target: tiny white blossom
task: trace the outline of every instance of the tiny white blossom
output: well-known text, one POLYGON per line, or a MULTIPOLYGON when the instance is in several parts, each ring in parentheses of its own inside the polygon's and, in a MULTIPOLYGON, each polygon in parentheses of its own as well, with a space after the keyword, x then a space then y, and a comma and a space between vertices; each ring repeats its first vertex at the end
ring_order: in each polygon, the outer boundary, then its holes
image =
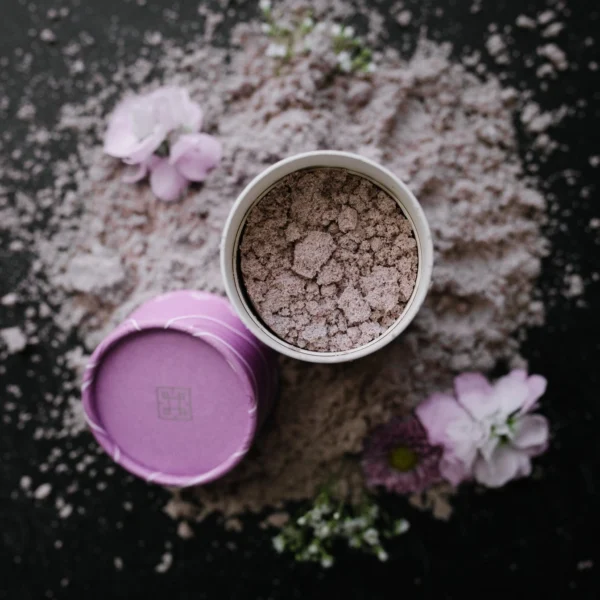
POLYGON ((314 20, 310 17, 306 17, 302 22, 302 26, 305 28, 312 28, 314 25, 314 20))
POLYGON ((330 513, 332 510, 332 508, 329 503, 325 502, 319 507, 322 514, 326 515, 330 513))
POLYGON ((389 557, 386 551, 382 549, 379 549, 377 553, 377 558, 382 562, 383 562, 387 561, 389 557))
POLYGON ((271 31, 271 25, 267 23, 262 23, 261 25, 261 29, 263 33, 269 34, 271 31))
POLYGON ((323 514, 320 508, 321 507, 314 507, 308 514, 309 521, 314 524, 319 523, 322 519, 323 514))
POLYGON ((333 558, 330 556, 324 556, 321 560, 321 566, 324 568, 330 568, 333 564, 333 558))
POLYGON ((363 530, 367 525, 367 521, 363 516, 358 518, 350 518, 345 520, 342 525, 343 530, 347 533, 350 534, 363 530))
POLYGON ((352 70, 352 66, 351 57, 350 53, 346 51, 341 51, 337 56, 338 65, 342 71, 347 73, 352 70))
POLYGON ((352 537, 349 542, 350 547, 354 548, 358 548, 361 546, 361 542, 360 538, 356 537, 352 537))
POLYGON ((272 4, 271 0, 260 0, 259 3, 259 7, 261 11, 266 12, 270 11, 272 4))
POLYGON ((347 38, 351 38, 354 36, 355 32, 355 31, 354 27, 350 26, 348 26, 343 29, 343 37, 347 38))
POLYGON ((331 530, 330 526, 327 524, 323 524, 318 527, 315 532, 316 537, 323 539, 324 538, 328 536, 331 530))
POLYGON ((356 528, 354 523, 354 519, 350 519, 346 518, 342 524, 342 530, 347 534, 352 534, 355 530, 356 528))
POLYGON ((331 34, 335 37, 337 37, 341 35, 342 31, 342 27, 340 24, 334 23, 331 27, 331 34))
POLYGON ((307 548, 308 554, 313 555, 317 554, 319 549, 317 545, 318 544, 313 543, 307 548))
POLYGON ((379 513, 379 508, 377 505, 373 504, 369 509, 369 515, 372 519, 376 519, 378 517, 379 513))
POLYGON ((306 523, 306 519, 304 516, 297 519, 297 524, 301 526, 304 526, 306 523))
POLYGON ((327 24, 324 22, 319 22, 315 27, 315 31, 320 32, 322 32, 326 30, 327 28, 327 24))
POLYGON ((394 527, 394 534, 399 535, 403 534, 404 533, 409 530, 410 526, 409 522, 403 519, 400 520, 395 522, 394 527))
POLYGON ((375 545, 379 543, 379 533, 373 528, 369 528, 364 532, 363 537, 366 542, 370 545, 375 545))
POLYGON ((366 70, 366 72, 370 73, 374 73, 377 69, 376 65, 372 62, 371 62, 367 65, 366 70))
POLYGON ((285 541, 282 535, 277 535, 277 536, 273 538, 273 546, 277 553, 282 553, 285 548, 285 541))
POLYGON ((266 56, 273 58, 284 58, 287 54, 287 48, 284 44, 274 43, 270 43, 265 52, 266 56))
POLYGON ((366 518, 362 517, 358 517, 360 518, 355 519, 355 525, 359 528, 364 528, 367 526, 367 522, 366 518))

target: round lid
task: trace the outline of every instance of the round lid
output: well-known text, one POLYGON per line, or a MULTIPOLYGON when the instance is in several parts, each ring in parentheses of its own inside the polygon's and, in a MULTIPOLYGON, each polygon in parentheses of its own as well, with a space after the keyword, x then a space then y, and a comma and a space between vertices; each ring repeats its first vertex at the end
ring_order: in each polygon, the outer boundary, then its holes
POLYGON ((84 394, 87 416, 96 437, 113 458, 130 471, 147 479, 167 485, 184 486, 207 482, 222 475, 233 467, 245 453, 253 437, 256 425, 252 392, 248 382, 218 346, 182 330, 153 327, 145 327, 118 338, 102 350, 93 378, 84 394))

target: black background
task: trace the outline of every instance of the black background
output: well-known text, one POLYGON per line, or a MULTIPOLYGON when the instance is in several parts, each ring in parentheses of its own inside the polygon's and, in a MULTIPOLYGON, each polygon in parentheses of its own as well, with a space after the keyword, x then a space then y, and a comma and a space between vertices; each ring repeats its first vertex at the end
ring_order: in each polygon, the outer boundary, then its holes
MULTIPOLYGON (((579 0, 569 3, 570 15, 560 19, 568 25, 557 41, 570 58, 570 68, 544 90, 535 76, 535 66, 525 64, 541 42, 537 34, 512 28, 511 65, 502 68, 489 61, 487 66, 513 86, 534 91, 534 98, 546 109, 587 100, 552 133, 563 147, 545 162, 533 157, 527 167, 539 170, 542 189, 548 198, 554 223, 547 227, 553 250, 545 261, 540 286, 548 310, 546 327, 530 332, 523 348, 533 371, 547 375, 550 384, 542 409, 551 421, 553 438, 550 451, 538 461, 540 475, 484 494, 473 487, 460 490, 452 520, 445 524, 389 498, 384 501, 393 512, 410 516, 412 531, 391 545, 392 559, 385 566, 369 558, 345 554, 331 571, 296 564, 272 551, 269 535, 258 527, 259 518, 250 518, 242 534, 225 532, 215 518, 196 527, 196 538, 186 542, 176 536, 174 522, 161 512, 169 493, 117 471, 101 494, 89 479, 75 496, 75 505, 83 509, 62 521, 50 499, 36 502, 19 493, 19 478, 29 472, 35 482, 49 481, 57 491, 66 485, 60 475, 32 476, 50 446, 32 440, 36 420, 48 418, 40 408, 43 392, 58 392, 62 382, 50 372, 60 349, 51 348, 52 328, 46 323, 40 346, 9 358, 5 375, 0 377, 1 402, 6 384, 17 383, 25 393, 21 401, 34 413, 34 421, 21 430, 12 425, 0 424, 0 598, 138 598, 156 596, 197 599, 208 598, 460 598, 470 591, 486 598, 599 598, 600 480, 599 313, 599 284, 589 280, 597 265, 599 233, 588 226, 591 217, 600 215, 596 202, 598 172, 588 162, 590 156, 600 154, 600 71, 591 71, 587 64, 599 58, 596 46, 583 43, 586 36, 596 37, 600 25, 598 0, 579 0), (555 293, 562 288, 566 264, 572 264, 587 282, 584 304, 555 293), (174 565, 163 575, 154 570, 164 552, 173 553, 174 565), (114 557, 122 558, 123 570, 115 569, 114 557), (569 169, 578 172, 574 183, 568 181, 569 169), (592 192, 586 200, 579 194, 584 187, 592 192), (33 353, 41 355, 40 363, 31 362, 33 353), (125 510, 123 502, 132 502, 133 510, 125 510)), ((149 0, 145 6, 126 0, 37 1, 1 0, 0 5, 0 87, 13 101, 8 111, 0 115, 2 131, 13 136, 4 146, 10 150, 22 143, 23 125, 13 117, 25 85, 35 91, 38 121, 51 127, 61 104, 85 97, 77 78, 53 88, 51 78, 64 79, 67 73, 60 46, 85 29, 97 42, 85 50, 85 62, 108 73, 119 58, 137 57, 144 30, 160 30, 165 38, 189 41, 203 29, 197 1, 172 2, 149 0), (46 19, 47 8, 70 7, 70 15, 54 24, 46 19), (39 41, 38 32, 49 25, 60 41, 52 46, 39 41), (30 73, 19 72, 21 52, 32 52, 34 59, 30 73), (164 8, 180 15, 175 20, 164 8)), ((410 27, 402 29, 388 17, 389 43, 410 52, 420 25, 427 25, 430 38, 453 42, 457 56, 470 49, 482 49, 492 23, 513 25, 518 14, 534 15, 552 5, 544 1, 484 0, 481 12, 471 13, 471 0, 414 1, 404 3, 415 15, 410 27)), ((25 252, 8 253, 8 237, 0 232, 0 296, 10 291, 25 274, 32 257, 25 252)), ((0 307, 0 327, 21 321, 26 304, 13 308, 0 307)), ((65 449, 95 448, 91 436, 85 434, 65 442, 65 449)), ((240 20, 256 14, 255 2, 231 2, 240 20)), ((227 18, 217 31, 223 41, 233 19, 227 18)), ((33 190, 45 180, 43 175, 22 185, 33 190)), ((99 469, 109 467, 109 459, 100 456, 99 469)), ((530 142, 522 133, 523 156, 530 142)), ((359 16, 354 20, 359 30, 365 22, 359 16)), ((64 139, 65 153, 73 141, 64 139)), ((392 3, 381 1, 382 11, 392 3)))

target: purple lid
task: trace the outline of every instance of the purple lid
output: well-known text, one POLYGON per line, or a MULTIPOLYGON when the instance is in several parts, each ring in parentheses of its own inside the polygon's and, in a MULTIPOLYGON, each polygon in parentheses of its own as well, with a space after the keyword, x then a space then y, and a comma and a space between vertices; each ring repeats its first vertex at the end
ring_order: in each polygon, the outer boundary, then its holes
POLYGON ((275 391, 274 361, 271 352, 253 337, 234 314, 226 300, 209 294, 182 291, 155 298, 140 308, 96 349, 87 368, 82 388, 85 412, 92 431, 100 443, 116 462, 148 481, 183 487, 207 482, 222 476, 240 461, 250 447, 260 423, 266 415, 275 391))

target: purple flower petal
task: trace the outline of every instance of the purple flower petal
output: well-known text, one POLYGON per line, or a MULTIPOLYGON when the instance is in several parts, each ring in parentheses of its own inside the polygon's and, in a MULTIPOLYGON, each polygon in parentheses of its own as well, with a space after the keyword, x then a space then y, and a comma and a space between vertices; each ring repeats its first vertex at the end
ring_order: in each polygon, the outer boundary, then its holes
POLYGON ((431 396, 419 405, 415 411, 422 424, 427 432, 429 440, 432 444, 445 446, 453 440, 448 439, 447 429, 450 422, 468 420, 470 418, 468 414, 451 396, 437 393, 431 396))
POLYGON ((472 476, 472 467, 477 455, 478 448, 485 440, 485 431, 481 424, 476 420, 452 397, 444 394, 434 394, 417 407, 415 411, 427 432, 430 442, 444 447, 444 454, 440 469, 443 476, 455 485, 472 476))
POLYGON ((532 375, 527 379, 527 383, 529 391, 529 394, 521 410, 523 413, 531 411, 540 397, 545 393, 547 386, 547 379, 539 375, 532 375))
POLYGON ((148 160, 161 145, 166 138, 168 132, 165 128, 159 125, 151 134, 132 147, 127 155, 122 157, 124 161, 130 164, 136 164, 148 160))
POLYGON ((137 140, 130 125, 131 113, 134 109, 136 102, 136 98, 130 97, 125 99, 117 105, 109 118, 109 122, 104 141, 104 152, 117 158, 121 158, 127 155, 130 147, 136 144, 137 140))
POLYGON ((492 402, 492 395, 493 387, 481 373, 464 373, 456 377, 454 382, 455 390, 458 402, 476 419, 480 420, 488 417, 494 413, 496 408, 492 402))
POLYGON ((118 104, 110 118, 104 141, 104 151, 109 155, 126 160, 130 164, 136 164, 148 159, 164 140, 168 132, 160 123, 152 122, 151 128, 141 137, 136 133, 135 120, 136 115, 148 113, 145 97, 129 97, 118 104))
POLYGON ((171 164, 168 159, 164 158, 159 161, 151 171, 150 182, 152 190, 157 197, 162 200, 168 202, 174 201, 180 198, 188 185, 187 179, 179 173, 175 167, 171 164))
POLYGON ((125 172, 122 178, 123 182, 132 184, 140 181, 145 178, 149 171, 155 167, 161 159, 157 155, 152 155, 150 158, 143 162, 126 167, 125 172))
POLYGON ((174 143, 171 149, 170 158, 171 163, 176 166, 177 170, 189 180, 199 182, 205 180, 210 170, 214 168, 220 161, 222 156, 222 147, 220 142, 215 138, 207 134, 200 133, 181 135, 178 140, 174 143))
POLYGON ((506 418, 523 407, 530 396, 530 393, 527 381, 527 373, 522 370, 513 370, 512 372, 496 381, 491 397, 491 401, 497 408, 499 415, 506 418))
POLYGON ((472 477, 472 469, 468 466, 464 462, 449 454, 446 452, 440 462, 440 473, 442 477, 453 485, 456 486, 472 477))
POLYGON ((184 88, 173 86, 163 86, 153 91, 148 97, 149 101, 153 104, 155 112, 155 118, 166 126, 171 131, 180 128, 190 132, 196 132, 201 128, 203 117, 203 112, 199 105, 191 100, 188 90, 184 88))
POLYGON ((479 452, 485 460, 490 460, 491 457, 500 443, 500 438, 496 436, 491 436, 483 443, 479 449, 479 452))
POLYGON ((176 129, 180 122, 181 104, 180 100, 184 91, 177 87, 173 86, 163 86, 150 93, 147 97, 148 102, 152 107, 153 118, 164 126, 168 131, 172 131, 176 129))
POLYGON ((546 446, 549 438, 549 425, 547 419, 540 415, 526 415, 520 419, 518 419, 515 425, 515 432, 511 442, 516 448, 527 450, 534 448, 538 448, 546 446))
POLYGON ((475 479, 480 483, 489 487, 495 488, 503 486, 509 481, 515 478, 529 475, 531 471, 531 467, 530 460, 527 454, 514 448, 509 445, 502 445, 497 448, 490 459, 486 460, 481 457, 477 459, 474 468, 475 479))

